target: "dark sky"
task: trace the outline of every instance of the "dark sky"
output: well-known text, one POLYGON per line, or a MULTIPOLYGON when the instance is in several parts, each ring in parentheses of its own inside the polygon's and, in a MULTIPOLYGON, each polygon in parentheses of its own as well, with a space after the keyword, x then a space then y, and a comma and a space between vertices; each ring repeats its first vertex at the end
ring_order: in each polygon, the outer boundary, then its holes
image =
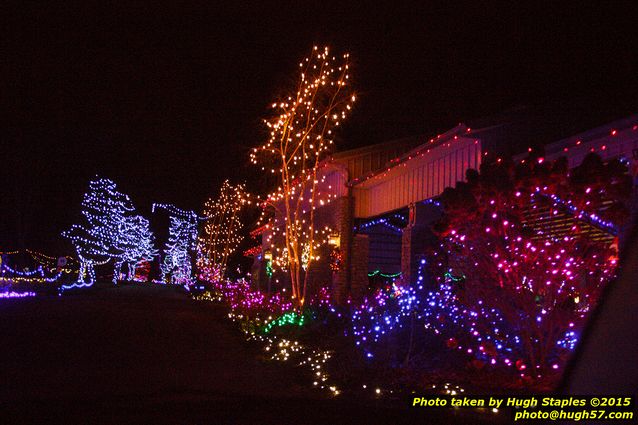
POLYGON ((583 2, 532 2, 543 6, 527 7, 512 1, 488 7, 487 2, 462 2, 476 5, 426 2, 408 6, 395 1, 332 7, 326 1, 300 1, 288 3, 204 2, 195 5, 182 2, 136 2, 116 7, 110 2, 64 2, 52 7, 25 0, 17 7, 3 10, 1 46, 2 65, 1 188, 0 250, 29 247, 51 251, 66 247, 58 234, 75 220, 88 179, 97 174, 114 179, 146 215, 152 202, 172 202, 184 208, 199 209, 205 198, 227 177, 237 181, 258 177, 248 163, 247 149, 265 140, 260 118, 268 114, 268 105, 288 87, 298 62, 314 44, 328 44, 338 51, 350 51, 354 64, 352 76, 360 96, 341 136, 341 149, 412 135, 441 132, 461 121, 466 122, 521 105, 543 107, 582 130, 638 111, 638 66, 637 7, 630 2, 602 2, 598 8, 583 2))

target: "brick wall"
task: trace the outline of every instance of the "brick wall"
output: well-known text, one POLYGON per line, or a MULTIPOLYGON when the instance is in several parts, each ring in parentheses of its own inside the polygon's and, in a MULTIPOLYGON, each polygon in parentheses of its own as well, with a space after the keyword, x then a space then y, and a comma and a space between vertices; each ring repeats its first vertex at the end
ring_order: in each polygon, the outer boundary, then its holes
POLYGON ((340 246, 344 259, 341 269, 332 275, 333 298, 338 305, 344 305, 350 293, 350 269, 352 245, 352 209, 353 205, 352 198, 347 197, 343 197, 333 201, 334 206, 333 227, 340 233, 340 246))

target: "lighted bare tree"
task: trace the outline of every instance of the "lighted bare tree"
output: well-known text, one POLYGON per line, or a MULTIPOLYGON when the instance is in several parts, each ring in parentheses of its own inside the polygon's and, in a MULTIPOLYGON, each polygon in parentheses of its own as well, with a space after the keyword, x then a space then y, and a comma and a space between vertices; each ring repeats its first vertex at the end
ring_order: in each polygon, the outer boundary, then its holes
POLYGON ((300 73, 295 87, 272 105, 276 113, 274 117, 264 120, 270 132, 268 141, 251 152, 251 161, 256 164, 262 162, 262 170, 281 176, 280 186, 268 196, 267 202, 275 208, 276 215, 283 218, 286 254, 292 289, 292 294, 297 306, 303 306, 307 291, 308 275, 305 271, 315 259, 315 209, 320 162, 333 144, 333 131, 346 117, 355 99, 349 80, 349 55, 345 54, 339 57, 331 55, 327 47, 320 49, 315 46, 310 56, 299 64, 300 73), (269 171, 266 165, 274 161, 269 171))

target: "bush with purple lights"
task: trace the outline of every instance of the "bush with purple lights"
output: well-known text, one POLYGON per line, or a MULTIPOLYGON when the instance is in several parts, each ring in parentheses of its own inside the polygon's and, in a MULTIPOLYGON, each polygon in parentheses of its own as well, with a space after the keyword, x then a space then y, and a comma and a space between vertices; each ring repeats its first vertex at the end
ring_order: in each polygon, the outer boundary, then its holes
POLYGON ((352 314, 352 325, 357 345, 361 346, 367 357, 375 357, 375 349, 399 329, 419 328, 435 335, 450 349, 466 355, 469 364, 476 369, 495 367, 510 368, 527 380, 542 380, 563 365, 574 345, 588 314, 596 304, 603 288, 614 276, 617 265, 617 250, 614 239, 624 215, 623 202, 628 194, 628 183, 623 168, 614 162, 604 165, 596 156, 589 156, 581 166, 569 172, 563 160, 550 164, 538 159, 516 167, 512 164, 498 163, 483 166, 480 173, 468 172, 468 182, 445 190, 440 199, 444 209, 444 216, 433 228, 441 244, 425 252, 416 282, 395 283, 392 288, 380 290, 352 314))

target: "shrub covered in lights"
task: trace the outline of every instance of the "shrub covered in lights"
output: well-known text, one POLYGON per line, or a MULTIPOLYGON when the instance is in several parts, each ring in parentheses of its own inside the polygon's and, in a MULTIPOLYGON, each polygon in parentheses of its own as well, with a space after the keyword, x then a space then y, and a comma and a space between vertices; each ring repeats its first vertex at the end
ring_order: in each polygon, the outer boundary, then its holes
POLYGON ((229 280, 218 281, 214 285, 221 301, 228 303, 233 313, 249 317, 259 317, 278 316, 292 310, 292 303, 286 300, 278 294, 273 294, 269 295, 263 292, 251 288, 250 283, 243 279, 235 281, 229 280))
POLYGON ((614 241, 624 214, 623 201, 628 194, 627 178, 616 162, 605 165, 590 155, 583 166, 569 172, 562 161, 551 164, 538 159, 515 166, 502 162, 482 166, 481 173, 468 172, 468 181, 444 192, 441 198, 445 213, 435 229, 440 238, 440 245, 425 253, 418 280, 404 286, 395 285, 391 291, 380 291, 353 314, 353 330, 368 356, 373 356, 374 345, 390 332, 414 322, 442 338, 447 347, 470 356, 473 367, 500 366, 511 368, 525 378, 540 379, 561 366, 577 340, 587 315, 595 305, 603 288, 614 276, 617 264, 617 254, 614 241), (598 164, 595 173, 588 172, 592 164, 598 164))

